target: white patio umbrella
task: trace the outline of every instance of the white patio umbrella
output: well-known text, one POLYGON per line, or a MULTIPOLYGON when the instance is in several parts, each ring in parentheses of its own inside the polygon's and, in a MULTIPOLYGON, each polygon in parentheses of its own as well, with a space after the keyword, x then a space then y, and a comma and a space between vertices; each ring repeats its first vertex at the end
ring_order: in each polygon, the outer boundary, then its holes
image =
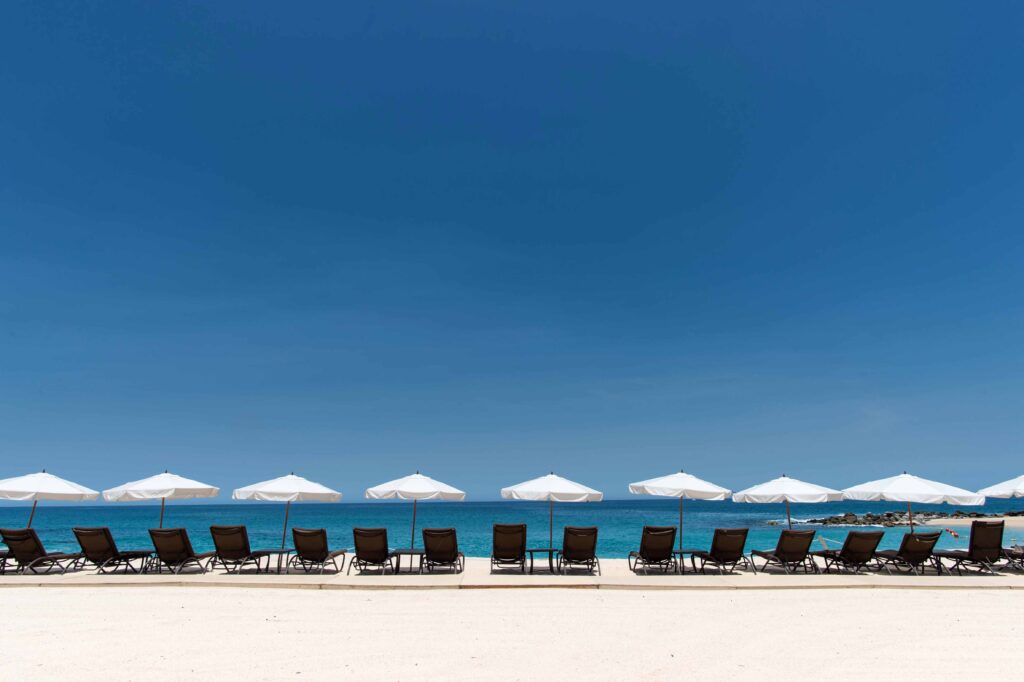
POLYGON ((683 499, 716 500, 727 500, 731 491, 681 471, 679 472, 630 484, 629 491, 634 494, 668 497, 675 497, 679 499, 679 546, 682 550, 683 507, 683 499))
POLYGON ((365 492, 365 497, 369 499, 397 499, 413 501, 412 532, 411 547, 415 548, 415 535, 417 504, 418 500, 428 500, 437 499, 449 501, 461 501, 465 499, 465 493, 451 486, 433 479, 421 474, 418 471, 414 474, 369 488, 365 492))
POLYGON ((1000 498, 1024 497, 1024 475, 979 490, 978 493, 987 497, 1000 498))
POLYGON ((756 485, 736 493, 732 496, 733 502, 752 503, 776 503, 785 502, 788 526, 792 530, 792 524, 790 510, 790 503, 819 503, 842 500, 842 495, 840 491, 791 478, 784 475, 770 481, 756 485))
POLYGON ((286 542, 290 504, 294 502, 338 502, 343 494, 290 472, 288 475, 233 490, 232 498, 238 500, 248 500, 286 502, 281 548, 284 549, 286 542))
POLYGON ((93 500, 97 498, 99 493, 86 487, 50 474, 43 470, 41 472, 0 480, 0 499, 33 502, 27 526, 31 528, 38 500, 77 501, 93 500))
POLYGON ((136 501, 160 499, 161 505, 159 527, 162 527, 166 500, 216 497, 220 488, 166 472, 145 479, 126 483, 120 486, 103 491, 104 499, 111 502, 118 501, 136 501))
POLYGON ((907 503, 910 532, 914 533, 912 510, 912 503, 933 504, 947 503, 971 506, 984 504, 985 499, 983 495, 942 483, 921 478, 905 472, 899 475, 862 484, 843 489, 844 499, 863 501, 890 501, 907 503))
POLYGON ((553 542, 553 502, 597 502, 603 500, 603 493, 556 475, 553 473, 512 486, 501 489, 501 498, 506 499, 533 501, 549 501, 549 548, 553 542))

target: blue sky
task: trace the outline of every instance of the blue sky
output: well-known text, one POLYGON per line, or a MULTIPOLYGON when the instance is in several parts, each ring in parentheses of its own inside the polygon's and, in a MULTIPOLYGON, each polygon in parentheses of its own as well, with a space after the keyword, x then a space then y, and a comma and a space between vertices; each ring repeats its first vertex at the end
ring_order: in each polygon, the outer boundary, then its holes
POLYGON ((1024 410, 1024 163, 1022 157, 1024 9, 1018 4, 655 3, 633 13, 614 3, 379 2, 375 3, 40 4, 5 4, 0 31, 0 477, 43 468, 101 489, 168 468, 230 489, 294 470, 359 498, 364 487, 420 469, 485 499, 501 487, 554 470, 623 498, 627 482, 683 468, 733 488, 787 474, 838 487, 907 471, 974 488, 1022 473, 1024 410))

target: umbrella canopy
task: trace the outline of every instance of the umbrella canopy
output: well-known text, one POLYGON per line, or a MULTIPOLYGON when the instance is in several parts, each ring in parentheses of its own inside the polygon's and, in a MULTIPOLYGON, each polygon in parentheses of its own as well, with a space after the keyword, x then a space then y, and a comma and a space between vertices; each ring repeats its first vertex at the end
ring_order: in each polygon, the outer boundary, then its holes
POLYGON ((731 491, 681 471, 671 474, 630 484, 629 491, 634 494, 668 497, 674 497, 679 499, 679 533, 678 538, 680 551, 682 548, 683 508, 683 499, 718 500, 723 500, 727 499, 731 491))
POLYGON ((532 501, 549 501, 549 548, 553 542, 553 502, 597 502, 603 500, 603 493, 583 485, 556 475, 552 472, 548 475, 544 476, 501 489, 501 497, 505 499, 532 501))
POLYGON ((103 498, 108 501, 137 501, 157 499, 161 499, 160 527, 162 527, 164 512, 164 503, 168 499, 214 498, 219 492, 220 488, 166 472, 142 480, 131 482, 103 491, 103 498))
POLYGON ((942 483, 921 478, 905 472, 899 475, 862 484, 843 489, 844 499, 863 501, 884 501, 907 502, 910 527, 912 534, 914 530, 911 503, 936 504, 946 503, 973 506, 984 504, 985 499, 983 495, 942 483))
POLYGON ((0 480, 0 499, 33 502, 27 527, 31 526, 38 500, 78 501, 92 500, 98 497, 98 492, 70 481, 58 477, 44 471, 0 480))
POLYGON ((393 480, 365 490, 365 497, 369 499, 397 499, 413 501, 412 532, 410 547, 415 547, 415 536, 417 505, 419 500, 432 500, 461 501, 465 499, 465 493, 449 485, 420 474, 417 470, 416 474, 393 480))
POLYGON ((1024 497, 1024 475, 984 488, 978 491, 978 494, 988 497, 999 498, 1024 497))
POLYGON ((786 506, 788 527, 792 528, 790 509, 790 502, 803 503, 819 503, 842 500, 842 495, 840 491, 788 477, 784 475, 778 478, 751 487, 733 494, 732 498, 734 502, 749 503, 779 503, 784 502, 786 506))
POLYGON ((303 501, 318 502, 338 502, 343 494, 322 485, 291 473, 288 475, 236 489, 232 492, 232 498, 238 500, 248 500, 286 502, 286 507, 281 546, 283 550, 286 543, 290 503, 303 501))

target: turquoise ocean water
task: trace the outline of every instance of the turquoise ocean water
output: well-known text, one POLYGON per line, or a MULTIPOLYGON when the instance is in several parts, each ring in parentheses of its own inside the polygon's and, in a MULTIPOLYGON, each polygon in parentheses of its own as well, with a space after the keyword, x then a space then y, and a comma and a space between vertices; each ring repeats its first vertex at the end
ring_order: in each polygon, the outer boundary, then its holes
MULTIPOLYGON (((548 503, 497 501, 489 502, 427 502, 418 504, 417 527, 456 527, 460 548, 468 556, 489 556, 492 523, 527 523, 529 546, 547 546, 548 534, 548 503)), ((590 503, 554 505, 555 546, 560 546, 561 527, 565 525, 598 525, 600 557, 623 558, 638 545, 643 525, 677 525, 678 501, 667 499, 641 498, 590 503)), ((121 549, 151 548, 146 529, 157 526, 159 503, 75 505, 39 504, 33 524, 49 551, 78 550, 71 528, 75 526, 110 526, 121 549)), ((167 502, 165 527, 187 527, 196 551, 212 549, 208 527, 212 524, 246 524, 254 549, 280 546, 285 505, 268 503, 186 504, 167 502)), ((387 527, 391 546, 408 547, 410 539, 412 503, 386 503, 292 504, 290 526, 327 528, 332 549, 352 547, 352 527, 387 527)), ((685 501, 684 546, 706 549, 715 527, 750 527, 748 549, 770 549, 775 545, 780 527, 770 525, 770 521, 785 521, 785 506, 693 501, 685 501)), ((861 513, 905 510, 899 503, 838 502, 824 504, 791 506, 794 520, 850 512, 861 513)), ((19 528, 25 526, 29 511, 28 505, 5 505, 0 508, 0 527, 19 528)), ((969 507, 965 511, 1002 512, 1024 508, 1024 500, 991 500, 983 507, 969 507)), ((969 530, 961 527, 959 540, 944 532, 941 547, 966 549, 969 530)), ((907 528, 887 528, 882 547, 896 547, 907 528)), ((847 527, 818 528, 819 536, 841 543, 847 527)), ((1024 542, 1024 529, 1008 528, 1005 543, 1024 542)), ((915 511, 954 511, 958 507, 945 505, 919 505, 915 511)))

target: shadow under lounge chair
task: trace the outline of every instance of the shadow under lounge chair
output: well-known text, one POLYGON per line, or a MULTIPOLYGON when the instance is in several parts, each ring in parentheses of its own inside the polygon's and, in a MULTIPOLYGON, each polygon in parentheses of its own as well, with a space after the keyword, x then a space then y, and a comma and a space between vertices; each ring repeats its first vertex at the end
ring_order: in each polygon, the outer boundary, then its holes
POLYGON ((756 556, 764 560, 759 570, 764 573, 769 566, 779 567, 788 574, 800 569, 805 573, 818 572, 818 568, 810 555, 810 548, 815 535, 815 530, 787 530, 781 531, 775 550, 771 551, 752 550, 751 555, 751 565, 756 572, 758 568, 753 560, 756 556))
POLYGON ((951 573, 954 569, 961 576, 965 567, 994 574, 998 573, 1000 569, 999 562, 1007 556, 1002 547, 1002 540, 1005 526, 1004 521, 992 521, 976 520, 972 522, 968 550, 950 550, 933 552, 938 561, 947 560, 952 561, 951 573))
POLYGON ((1011 547, 1003 549, 1003 556, 1007 561, 1007 567, 1013 570, 1024 571, 1024 547, 1011 547))
POLYGON ((327 531, 323 528, 315 529, 293 528, 294 553, 288 561, 288 566, 298 568, 307 573, 317 570, 323 575, 329 562, 333 566, 334 573, 340 573, 344 568, 347 551, 343 549, 333 551, 329 549, 327 531), (341 562, 340 568, 337 561, 340 556, 341 562))
POLYGON ((353 534, 355 554, 349 565, 349 573, 354 566, 361 573, 371 568, 376 569, 382 574, 389 568, 395 573, 394 557, 389 547, 386 528, 353 528, 353 534))
POLYGON ((840 550, 828 549, 812 552, 813 557, 823 558, 825 573, 831 572, 831 568, 842 569, 856 574, 868 568, 870 563, 874 560, 875 551, 883 536, 884 531, 849 531, 840 550))
POLYGON ((751 561, 744 554, 745 542, 750 529, 744 528, 735 528, 729 529, 717 528, 714 533, 711 547, 709 551, 697 550, 683 550, 691 556, 691 563, 695 572, 706 573, 706 565, 710 564, 723 573, 727 570, 732 573, 740 563, 749 566, 751 561), (701 563, 698 568, 697 564, 698 558, 701 563))
POLYGON ((527 526, 523 524, 493 524, 493 541, 491 559, 491 571, 493 572, 496 568, 519 567, 521 573, 526 573, 526 552, 527 526))
POLYGON ((464 570, 464 556, 458 549, 456 529, 452 528, 436 529, 423 528, 422 533, 424 552, 419 571, 431 572, 436 568, 442 567, 460 573, 464 570))
POLYGON ((0 529, 0 536, 9 549, 8 555, 5 561, 5 569, 12 559, 16 562, 15 572, 50 573, 56 569, 62 574, 66 572, 82 557, 79 553, 46 552, 34 529, 30 528, 23 529, 0 529))
POLYGON ((673 526, 643 526, 639 551, 631 551, 627 559, 627 563, 631 571, 636 572, 641 569, 646 576, 650 567, 654 567, 664 573, 671 571, 678 572, 679 568, 674 550, 677 528, 673 526))
POLYGON ((883 568, 891 575, 894 571, 898 573, 912 573, 916 575, 923 575, 925 568, 929 563, 940 575, 942 570, 938 559, 932 555, 934 548, 941 536, 941 532, 928 532, 924 533, 906 533, 902 539, 899 549, 881 550, 876 551, 874 556, 879 570, 883 568))
POLYGON ((215 553, 208 567, 212 569, 219 563, 229 572, 239 573, 246 565, 254 565, 258 573, 263 569, 262 562, 266 558, 266 569, 269 573, 271 552, 267 550, 259 550, 253 551, 250 546, 246 526, 242 525, 223 526, 219 525, 214 525, 209 527, 215 548, 215 553))
POLYGON ((0 553, 0 575, 6 573, 7 560, 10 555, 9 551, 3 550, 0 553))
POLYGON ((207 572, 209 560, 214 556, 216 552, 206 552, 199 554, 194 552, 186 528, 160 528, 148 530, 154 546, 156 557, 151 559, 145 571, 151 571, 155 565, 157 572, 162 572, 165 567, 175 574, 179 574, 188 567, 193 566, 199 569, 203 573, 207 572))
POLYGON ((82 550, 82 558, 77 562, 82 566, 88 563, 93 564, 97 569, 99 573, 115 572, 119 569, 123 569, 125 573, 138 573, 144 570, 153 553, 151 550, 137 550, 119 551, 108 527, 76 527, 72 529, 82 550), (138 566, 133 565, 132 561, 138 561, 138 566))
POLYGON ((572 527, 566 526, 563 532, 563 545, 557 556, 557 571, 564 574, 567 568, 574 567, 581 567, 591 573, 596 569, 598 575, 601 574, 600 563, 596 555, 596 548, 598 532, 598 527, 572 527))

